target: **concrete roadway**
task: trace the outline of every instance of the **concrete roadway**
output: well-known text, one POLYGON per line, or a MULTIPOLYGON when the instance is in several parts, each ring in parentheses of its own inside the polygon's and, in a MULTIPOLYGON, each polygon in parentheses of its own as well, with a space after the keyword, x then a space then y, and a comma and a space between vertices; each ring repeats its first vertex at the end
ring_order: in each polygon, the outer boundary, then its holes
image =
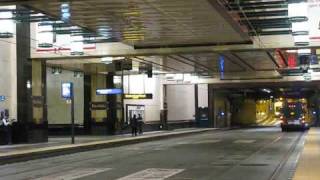
POLYGON ((291 179, 294 172, 295 165, 298 155, 302 149, 304 138, 304 133, 299 132, 281 133, 279 128, 263 128, 259 129, 253 129, 222 131, 214 131, 195 135, 118 147, 49 158, 36 160, 25 162, 0 166, 0 179, 6 179, 10 180, 21 179, 54 179, 123 180, 160 180, 164 179, 175 180, 247 180, 291 179))

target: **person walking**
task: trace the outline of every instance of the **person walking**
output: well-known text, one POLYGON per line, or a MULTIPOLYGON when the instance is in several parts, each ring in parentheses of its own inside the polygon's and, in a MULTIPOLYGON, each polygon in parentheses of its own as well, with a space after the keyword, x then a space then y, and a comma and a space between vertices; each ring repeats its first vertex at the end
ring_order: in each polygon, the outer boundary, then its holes
POLYGON ((137 136, 137 129, 138 121, 136 115, 132 115, 134 116, 130 119, 130 123, 132 131, 132 136, 137 136))
POLYGON ((140 135, 143 134, 143 119, 141 115, 142 114, 138 114, 137 123, 138 121, 138 130, 140 135))

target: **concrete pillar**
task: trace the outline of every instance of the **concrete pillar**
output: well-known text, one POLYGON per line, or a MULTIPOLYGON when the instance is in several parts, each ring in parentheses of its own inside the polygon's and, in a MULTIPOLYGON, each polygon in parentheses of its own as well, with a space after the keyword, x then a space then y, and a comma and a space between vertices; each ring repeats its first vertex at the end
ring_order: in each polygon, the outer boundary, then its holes
POLYGON ((90 134, 91 133, 91 129, 92 119, 90 110, 91 94, 92 89, 91 88, 91 75, 84 74, 84 97, 83 95, 84 101, 84 130, 86 134, 90 134))
MULTIPOLYGON (((120 107, 122 106, 118 106, 117 100, 117 96, 119 95, 109 95, 107 96, 108 108, 107 113, 108 117, 107 118, 107 122, 106 122, 108 134, 115 134, 116 130, 116 123, 118 122, 117 111, 118 107, 120 107)), ((115 88, 114 81, 114 73, 111 73, 109 72, 106 78, 106 87, 109 89, 115 88)))
POLYGON ((214 94, 214 89, 212 84, 209 84, 208 87, 208 106, 209 116, 208 114, 209 119, 210 123, 209 121, 209 126, 212 127, 216 127, 215 116, 215 111, 214 94))
POLYGON ((101 89, 106 88, 106 77, 105 75, 97 74, 92 74, 91 76, 90 74, 91 84, 91 91, 91 106, 101 106, 101 104, 104 104, 105 108, 91 108, 91 133, 94 134, 106 134, 106 128, 107 110, 107 105, 106 107, 107 101, 106 96, 100 96, 96 95, 96 89, 101 89))
MULTIPOLYGON (((39 142, 44 142, 48 140, 47 129, 46 111, 45 100, 45 66, 43 62, 30 61, 30 23, 26 22, 19 22, 16 27, 16 31, 17 41, 16 45, 17 59, 17 105, 17 113, 18 125, 13 131, 13 141, 34 143, 39 142)), ((17 6, 17 9, 24 9, 23 7, 17 6)))

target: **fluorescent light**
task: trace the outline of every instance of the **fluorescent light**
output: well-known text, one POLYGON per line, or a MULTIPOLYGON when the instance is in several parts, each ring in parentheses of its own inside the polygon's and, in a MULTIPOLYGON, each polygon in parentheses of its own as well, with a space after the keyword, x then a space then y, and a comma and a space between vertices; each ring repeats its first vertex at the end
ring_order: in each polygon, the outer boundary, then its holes
POLYGON ((311 54, 311 49, 298 49, 298 54, 311 54))
POLYGON ((54 39, 53 32, 53 28, 52 24, 48 23, 42 23, 44 24, 38 23, 37 24, 37 31, 36 38, 38 42, 38 47, 43 48, 49 48, 53 47, 53 37, 54 39))
POLYGON ((287 53, 297 53, 297 50, 286 50, 287 53))
POLYGON ((71 36, 71 55, 83 55, 84 53, 84 49, 83 36, 79 35, 75 35, 71 36))
POLYGON ((272 91, 269 89, 262 89, 260 90, 267 93, 271 93, 272 91))
POLYGON ((308 12, 308 4, 305 2, 302 2, 298 3, 292 3, 288 4, 288 15, 291 21, 303 21, 307 20, 308 12))
POLYGON ((310 41, 309 36, 307 35, 300 35, 292 37, 294 38, 294 43, 297 45, 308 45, 310 41))
POLYGON ((113 58, 111 57, 102 57, 101 60, 101 62, 107 64, 111 64, 113 62, 113 58))
POLYGON ((101 60, 102 63, 109 64, 113 62, 115 60, 123 60, 126 58, 124 57, 102 57, 101 60))
POLYGON ((302 22, 292 22, 292 34, 295 35, 308 35, 309 33, 309 28, 310 30, 309 23, 308 21, 304 21, 302 22))
POLYGON ((13 18, 13 14, 11 10, 14 10, 15 8, 15 6, 3 6, 0 8, 3 8, 7 10, 7 11, 0 12, 0 19, 3 19, 1 20, 0 21, 1 26, 0 31, 0 38, 12 38, 14 33, 15 25, 13 18))

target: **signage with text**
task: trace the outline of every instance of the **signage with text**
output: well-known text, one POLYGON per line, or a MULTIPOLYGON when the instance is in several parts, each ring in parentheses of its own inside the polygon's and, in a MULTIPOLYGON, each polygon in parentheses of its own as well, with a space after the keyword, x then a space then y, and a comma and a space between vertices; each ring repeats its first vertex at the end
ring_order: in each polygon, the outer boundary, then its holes
POLYGON ((106 110, 108 105, 108 103, 106 102, 91 102, 90 104, 91 110, 106 110))
POLYGON ((152 99, 153 98, 153 94, 124 94, 124 99, 152 99))
POLYGON ((113 89, 97 89, 96 92, 97 95, 113 95, 122 94, 122 89, 115 88, 113 89))

